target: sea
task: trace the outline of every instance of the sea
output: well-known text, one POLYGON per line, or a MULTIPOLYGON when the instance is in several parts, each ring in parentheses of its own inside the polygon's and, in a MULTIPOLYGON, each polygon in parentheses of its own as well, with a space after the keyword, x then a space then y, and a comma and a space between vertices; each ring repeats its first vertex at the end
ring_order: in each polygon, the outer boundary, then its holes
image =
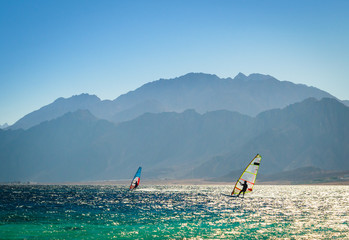
POLYGON ((129 191, 128 186, 116 185, 90 185, 0 185, 0 239, 349 239, 349 186, 297 185, 256 185, 252 193, 246 194, 244 198, 233 198, 222 195, 231 193, 232 186, 222 185, 141 185, 136 191, 129 191))

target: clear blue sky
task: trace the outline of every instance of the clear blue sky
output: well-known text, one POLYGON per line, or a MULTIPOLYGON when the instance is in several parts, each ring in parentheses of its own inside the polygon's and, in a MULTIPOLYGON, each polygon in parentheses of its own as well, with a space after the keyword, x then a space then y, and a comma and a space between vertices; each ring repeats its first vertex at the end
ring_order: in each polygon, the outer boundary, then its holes
POLYGON ((103 99, 113 99, 148 82, 164 78, 172 78, 191 72, 201 72, 215 74, 221 77, 233 77, 241 72, 247 75, 253 73, 269 74, 280 80, 285 80, 317 87, 328 92, 342 100, 349 98, 349 0, 221 0, 217 1, 165 0, 152 1, 142 0, 107 1, 65 0, 0 0, 0 124, 7 123, 12 124, 21 117, 50 103, 60 97, 68 97, 82 93, 94 94, 103 99))

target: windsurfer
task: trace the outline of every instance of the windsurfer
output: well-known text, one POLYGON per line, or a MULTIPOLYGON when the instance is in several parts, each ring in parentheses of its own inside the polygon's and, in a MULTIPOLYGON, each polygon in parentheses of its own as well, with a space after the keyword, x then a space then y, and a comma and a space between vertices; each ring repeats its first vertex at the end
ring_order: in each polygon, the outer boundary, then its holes
POLYGON ((131 182, 129 189, 130 190, 137 188, 139 186, 140 182, 141 173, 142 167, 139 167, 131 182))
POLYGON ((242 192, 243 194, 243 198, 244 196, 244 195, 248 187, 247 181, 244 181, 244 183, 238 182, 243 186, 241 190, 238 194, 237 196, 239 196, 242 192))

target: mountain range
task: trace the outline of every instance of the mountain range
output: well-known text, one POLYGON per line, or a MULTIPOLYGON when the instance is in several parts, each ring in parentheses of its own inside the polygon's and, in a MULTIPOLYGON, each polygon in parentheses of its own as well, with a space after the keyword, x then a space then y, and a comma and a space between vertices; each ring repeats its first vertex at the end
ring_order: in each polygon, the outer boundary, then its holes
MULTIPOLYGON (((349 170, 326 170, 315 167, 302 167, 291 170, 286 170, 281 172, 268 174, 262 173, 258 174, 258 178, 257 181, 260 182, 278 184, 314 184, 348 182, 349 180, 349 170)), ((223 176, 209 179, 207 180, 214 182, 229 182, 231 183, 235 180, 239 178, 243 169, 238 170, 234 170, 223 176)))
POLYGON ((215 178, 226 175, 234 171, 239 171, 259 152, 263 157, 260 173, 267 175, 308 167, 337 171, 349 170, 349 162, 346 158, 349 154, 349 108, 334 98, 324 98, 320 100, 313 98, 309 98, 301 102, 295 103, 281 109, 268 110, 253 116, 226 110, 219 110, 199 113, 195 110, 186 110, 180 113, 174 112, 147 113, 128 121, 117 123, 95 117, 89 110, 77 110, 51 120, 45 121, 28 129, 0 130, 0 181, 27 181, 50 182, 80 181, 131 178, 138 166, 143 166, 144 178, 215 178))
POLYGON ((286 81, 280 81, 269 75, 256 74, 252 74, 248 76, 240 73, 234 78, 220 78, 215 75, 200 73, 190 73, 183 76, 172 79, 162 79, 145 84, 139 88, 120 96, 113 100, 106 100, 102 101, 95 95, 84 94, 73 96, 69 98, 60 98, 48 105, 28 114, 9 127, 11 129, 27 129, 45 121, 51 120, 64 115, 65 113, 72 112, 81 109, 89 110, 92 114, 98 118, 103 119, 116 123, 134 119, 139 116, 148 112, 152 113, 171 112, 182 112, 188 109, 193 109, 199 113, 205 113, 210 111, 223 110, 234 111, 251 116, 255 116, 261 112, 272 109, 285 107, 296 102, 300 102, 307 98, 312 97, 319 99, 326 97, 331 98, 336 98, 326 92, 316 88, 300 84, 296 84, 286 81))

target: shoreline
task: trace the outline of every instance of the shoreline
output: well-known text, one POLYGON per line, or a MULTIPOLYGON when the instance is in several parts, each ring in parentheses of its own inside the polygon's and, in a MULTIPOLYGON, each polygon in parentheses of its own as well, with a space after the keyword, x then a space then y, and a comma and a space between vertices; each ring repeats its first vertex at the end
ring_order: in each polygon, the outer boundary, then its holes
MULTIPOLYGON (((235 184, 235 181, 229 182, 215 182, 203 179, 152 179, 150 180, 141 180, 141 185, 191 185, 195 186, 202 185, 223 185, 230 186, 235 184)), ((11 182, 5 183, 7 182, 0 183, 0 185, 93 185, 97 186, 118 185, 129 185, 131 180, 103 180, 99 181, 93 181, 71 182, 58 182, 54 183, 36 182, 11 182)), ((257 185, 332 185, 330 186, 337 185, 341 185, 345 186, 349 185, 349 180, 347 181, 320 182, 318 183, 310 182, 296 183, 289 181, 282 181, 256 182, 257 185)))

